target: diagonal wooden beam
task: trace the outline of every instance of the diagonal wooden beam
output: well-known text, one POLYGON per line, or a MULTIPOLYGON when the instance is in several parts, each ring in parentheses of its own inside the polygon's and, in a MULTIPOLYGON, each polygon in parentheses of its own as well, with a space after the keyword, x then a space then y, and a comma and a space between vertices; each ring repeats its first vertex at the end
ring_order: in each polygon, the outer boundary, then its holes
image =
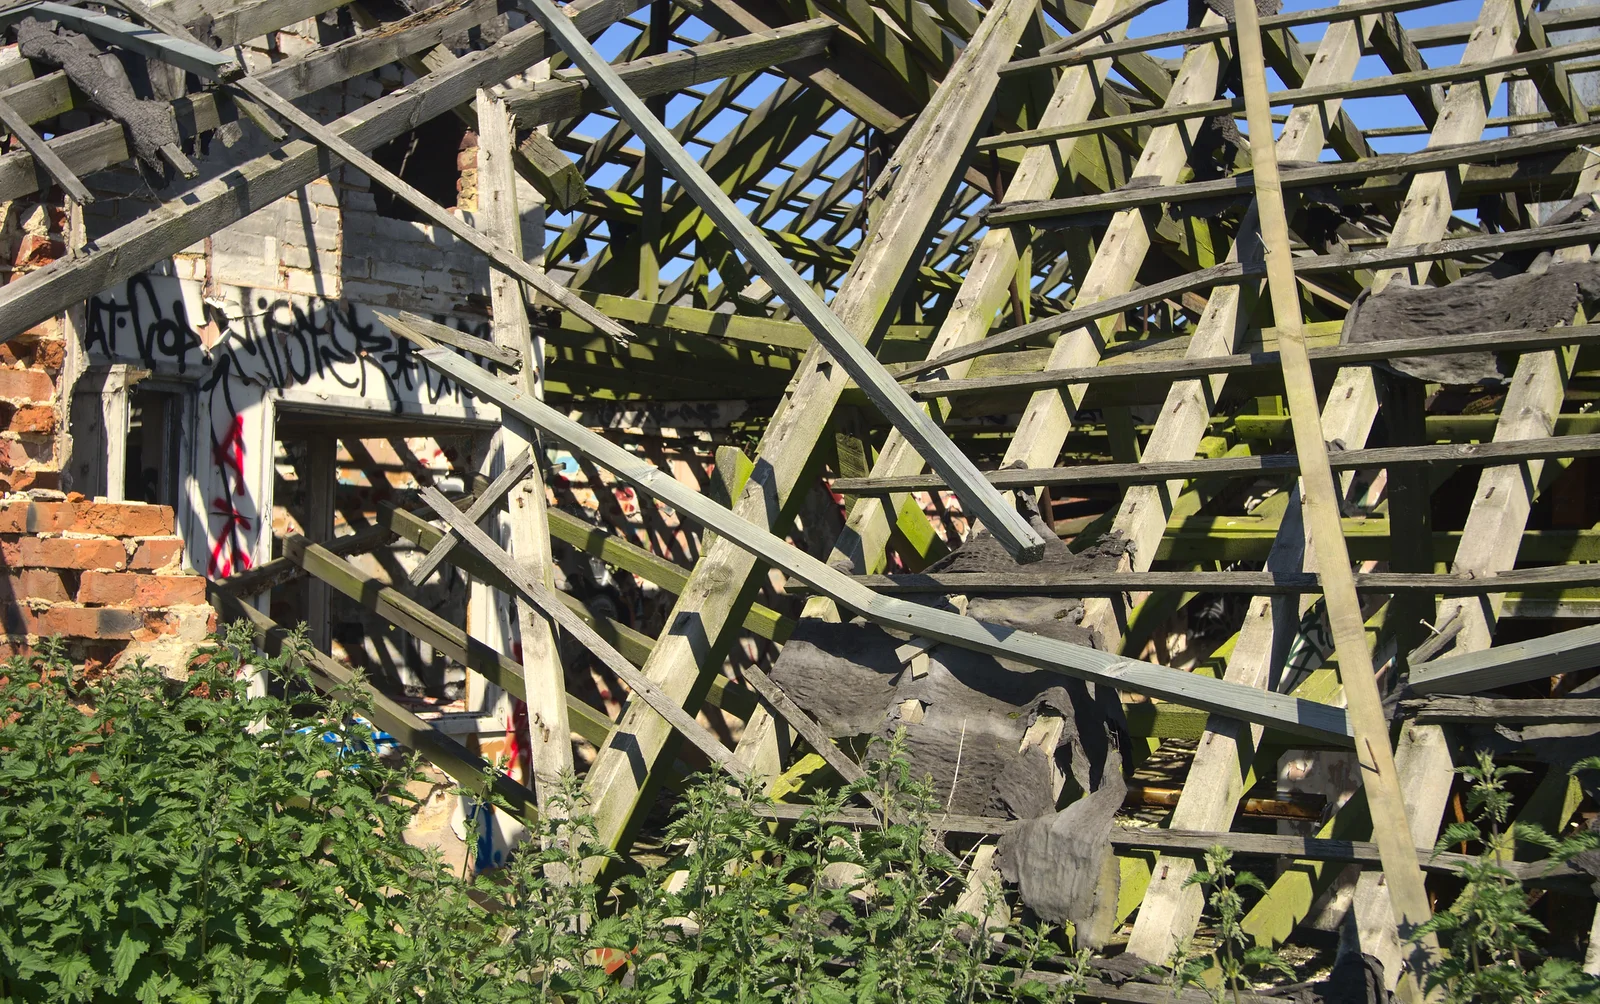
MULTIPOLYGON (((886 209, 866 241, 868 249, 841 283, 831 305, 853 336, 866 341, 884 321, 895 293, 938 208, 925 191, 947 189, 962 169, 967 144, 983 123, 998 79, 991 67, 1012 50, 1028 19, 1016 9, 1027 5, 1004 0, 988 12, 989 28, 980 32, 901 144, 906 166, 884 200, 886 209)), ((690 576, 644 671, 684 706, 697 707, 733 640, 754 593, 756 559, 725 538, 706 548, 690 576)), ((773 528, 788 518, 814 473, 817 446, 850 379, 820 348, 813 347, 807 354, 761 438, 754 473, 734 505, 737 515, 756 526, 773 528)), ((625 841, 649 772, 671 734, 654 714, 629 712, 590 769, 588 784, 601 839, 615 847, 625 841)))
POLYGON ((0 122, 34 158, 57 184, 74 200, 81 204, 88 204, 94 202, 94 196, 44 139, 32 128, 26 117, 20 114, 9 102, 0 97, 0 122))
POLYGON ((465 544, 494 566, 521 599, 536 607, 548 618, 570 634, 628 686, 633 693, 712 760, 737 778, 744 776, 749 769, 714 736, 638 670, 587 623, 555 598, 546 587, 529 576, 524 568, 475 525, 434 487, 423 488, 422 496, 451 529, 460 536, 465 544))
POLYGON ((972 463, 907 395, 863 344, 856 339, 822 299, 785 261, 721 188, 689 154, 550 0, 522 0, 525 9, 551 33, 649 148, 791 308, 879 408, 949 482, 967 507, 1018 561, 1034 561, 1043 556, 1044 542, 1018 512, 985 482, 972 463))
MULTIPOLYGON (((524 448, 474 501, 466 511, 466 518, 475 525, 500 506, 506 495, 533 466, 532 448, 524 448)), ((431 548, 408 577, 413 587, 419 586, 431 576, 446 559, 461 538, 453 530, 431 548)))

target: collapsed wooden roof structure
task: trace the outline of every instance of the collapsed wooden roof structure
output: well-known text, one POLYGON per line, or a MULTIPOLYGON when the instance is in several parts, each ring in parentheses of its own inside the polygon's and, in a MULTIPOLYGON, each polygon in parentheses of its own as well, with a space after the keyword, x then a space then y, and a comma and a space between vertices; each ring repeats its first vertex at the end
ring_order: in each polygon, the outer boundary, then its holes
MULTIPOLYGON (((496 788, 531 813, 547 779, 574 766, 570 732, 597 748, 585 780, 604 838, 625 845, 677 757, 676 735, 730 773, 777 776, 808 746, 846 779, 860 766, 757 662, 723 668, 742 633, 779 644, 806 623, 859 616, 914 640, 905 664, 939 644, 1087 681, 1122 697, 1136 759, 1176 741, 1187 764, 1167 829, 1116 829, 1129 952, 1161 961, 1200 918, 1191 855, 1219 841, 1294 862, 1250 914, 1253 935, 1283 941, 1309 913, 1327 861, 1366 867, 1353 893, 1362 949, 1397 971, 1429 963, 1397 933, 1428 916, 1429 852, 1451 794, 1452 747, 1470 722, 1557 724, 1593 720, 1582 692, 1600 637, 1559 618, 1594 619, 1600 534, 1586 471, 1600 446, 1583 304, 1540 286, 1565 316, 1350 337, 1356 310, 1382 311, 1387 287, 1447 290, 1585 263, 1598 240, 1599 129, 1573 81, 1600 41, 1560 35, 1600 23, 1593 7, 1544 12, 1524 0, 1485 0, 1472 20, 1407 30, 1398 16, 1435 0, 1359 0, 1287 14, 1195 6, 1187 30, 1130 37, 1129 22, 1162 0, 926 0, 452 1, 426 7, 330 0, 115 0, 101 10, 51 1, 9 5, 6 24, 34 20, 183 72, 157 136, 87 86, 67 57, 0 64, 0 117, 15 143, 0 159, 0 200, 96 201, 103 173, 142 159, 158 193, 72 241, 71 252, 0 287, 0 340, 147 272, 331 173, 356 169, 393 200, 490 262, 485 332, 398 310, 379 311, 409 380, 448 382, 503 423, 502 460, 453 499, 427 486, 346 533, 283 535, 262 564, 213 568, 215 602, 271 634, 282 629, 247 599, 305 577, 352 602, 528 703, 534 790, 502 776, 496 788), (1286 748, 1354 753, 1363 794, 1322 818, 1321 839, 1230 832, 1245 797, 1286 748), (639 436, 605 433, 594 403, 747 402, 713 446, 720 502, 655 464, 639 436), (687 554, 658 553, 545 502, 548 448, 556 445, 675 514, 696 540, 687 554), (678 597, 658 638, 603 617, 554 587, 552 537, 678 597), (475 212, 439 204, 379 150, 451 115, 470 121, 477 138, 475 212), (487 644, 414 598, 420 582, 452 565, 517 603, 521 650, 487 644), (981 620, 933 598, 995 593, 1079 598, 1088 645, 981 620), (1164 626, 1198 595, 1228 596, 1237 621, 1186 669, 1171 668, 1164 626), (618 719, 568 694, 557 635, 574 639, 632 692, 618 719), (979 524, 1018 564, 1000 572, 916 573, 955 544, 951 511, 979 524), (844 502, 837 534, 810 551, 785 538, 820 475, 844 502), (1051 530, 1074 548, 1115 539, 1117 565, 1070 575, 1030 572, 1051 530), (323 18, 321 44, 250 63, 239 46, 309 18, 323 18), (393 88, 331 116, 301 100, 395 67, 393 88), (428 555, 410 575, 375 577, 350 559, 400 540, 428 555), (544 201, 552 235, 538 256, 525 254, 518 191, 544 201), (1364 127, 1359 99, 1403 95, 1415 122, 1364 127), (1499 375, 1454 383, 1428 364, 1496 353, 1499 375), (734 746, 694 717, 708 701, 744 723, 734 746), (215 160, 212 139, 242 125, 250 156, 215 160), (810 600, 755 599, 768 568, 810 600), (1530 627, 1496 647, 1497 619, 1519 611, 1530 627), (478 528, 500 508, 511 511, 509 541, 478 528), (1372 144, 1408 135, 1416 150, 1380 154, 1372 144), (1030 522, 1010 493, 1042 500, 1030 522), (1429 697, 1495 691, 1480 703, 1429 697)), ((392 694, 373 693, 377 723, 467 785, 483 784, 480 756, 392 694)), ((1559 829, 1581 804, 1573 781, 1553 766, 1523 809, 1559 829)), ((329 686, 350 684, 349 668, 324 653, 317 669, 329 686)), ((1007 819, 946 819, 952 831, 997 833, 1007 819)))

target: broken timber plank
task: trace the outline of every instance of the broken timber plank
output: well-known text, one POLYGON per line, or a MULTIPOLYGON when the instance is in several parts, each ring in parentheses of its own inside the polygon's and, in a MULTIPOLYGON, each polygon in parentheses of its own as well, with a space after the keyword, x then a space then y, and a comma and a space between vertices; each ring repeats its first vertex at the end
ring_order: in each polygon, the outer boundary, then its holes
MULTIPOLYGON (((949 481, 964 503, 1019 562, 1039 560, 1045 543, 1008 503, 983 480, 972 463, 917 406, 822 299, 790 267, 732 201, 589 44, 550 0, 522 0, 524 8, 550 31, 619 114, 758 271, 890 420, 949 481)), ((1016 36, 989 29, 988 45, 975 40, 956 65, 981 52, 998 66, 1000 48, 1014 47, 1016 36)), ((1025 21, 1029 11, 1014 11, 1010 2, 986 19, 1007 25, 1025 21)))

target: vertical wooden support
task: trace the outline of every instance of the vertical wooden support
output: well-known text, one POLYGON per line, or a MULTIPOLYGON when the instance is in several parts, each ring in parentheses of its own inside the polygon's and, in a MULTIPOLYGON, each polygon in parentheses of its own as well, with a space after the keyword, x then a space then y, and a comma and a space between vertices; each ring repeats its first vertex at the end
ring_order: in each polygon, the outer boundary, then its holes
MULTIPOLYGON (((638 295, 645 300, 656 300, 660 293, 660 246, 662 238, 662 217, 664 186, 664 173, 660 159, 647 148, 644 155, 641 200, 643 215, 638 232, 639 256, 638 295)), ((650 8, 649 37, 646 56, 667 53, 670 33, 671 0, 654 0, 650 8)), ((657 119, 664 119, 669 96, 662 95, 645 100, 645 105, 657 119)))
MULTIPOLYGON (((332 434, 316 433, 308 438, 306 455, 305 518, 304 536, 314 543, 326 544, 333 539, 337 483, 336 471, 338 438, 332 434)), ((330 649, 331 635, 330 609, 332 592, 326 583, 312 576, 307 583, 306 622, 310 641, 320 651, 326 652, 330 649)))
MULTIPOLYGON (((855 338, 865 340, 879 323, 905 273, 920 255, 927 230, 940 206, 926 193, 945 190, 961 169, 968 144, 987 117, 1001 65, 1009 58, 1032 13, 1032 0, 1002 0, 990 9, 981 28, 901 144, 903 170, 885 200, 888 207, 829 306, 855 338)), ((704 550, 643 670, 674 699, 690 707, 702 699, 751 601, 755 559, 725 539, 704 550)), ((829 427, 834 408, 850 379, 827 352, 816 346, 807 355, 763 435, 754 473, 734 505, 739 516, 763 527, 775 526, 812 470, 817 445, 829 427)), ((663 721, 644 708, 630 707, 592 766, 587 779, 601 839, 614 845, 623 840, 649 773, 670 733, 663 721)))
POLYGON ((111 501, 124 501, 125 492, 127 442, 130 423, 131 387, 149 373, 122 363, 89 366, 73 387, 72 418, 73 451, 70 466, 73 489, 91 497, 103 496, 111 501))
MULTIPOLYGON (((1228 829, 1237 812, 1257 750, 1262 729, 1212 715, 1198 745, 1178 803, 1168 824, 1173 829, 1215 831, 1228 829)), ((1202 889, 1188 881, 1197 868, 1194 858, 1163 854, 1154 864, 1126 951, 1151 962, 1164 962, 1191 937, 1205 904, 1202 889)), ((1224 680, 1262 688, 1269 687, 1272 669, 1281 662, 1282 622, 1296 623, 1300 605, 1295 597, 1256 597, 1251 603, 1224 672, 1224 680)), ((1267 572, 1301 572, 1305 555, 1305 539, 1299 490, 1293 492, 1266 564, 1267 572)))
MULTIPOLYGON (((548 621, 530 604, 519 597, 517 607, 522 662, 526 679, 532 768, 540 807, 547 808, 553 784, 574 768, 564 678, 554 633, 548 621)), ((480 89, 476 102, 479 136, 479 223, 493 239, 519 256, 523 254, 521 221, 517 204, 513 124, 504 103, 480 89)), ((505 428, 501 445, 507 460, 532 445, 535 460, 526 478, 509 493, 510 552, 533 580, 553 589, 551 554, 542 471, 545 461, 533 431, 505 428)), ((494 342, 521 355, 523 363, 518 378, 524 390, 542 397, 543 339, 535 339, 528 321, 521 282, 514 276, 497 270, 490 273, 494 342)))
MULTIPOLYGON (((1316 390, 1307 353, 1276 155, 1257 13, 1252 3, 1235 4, 1236 33, 1256 181, 1256 196, 1286 395, 1302 476, 1305 519, 1319 569, 1364 783, 1396 925, 1402 938, 1409 938, 1432 914, 1393 754, 1340 521, 1339 497, 1329 463, 1316 390)), ((1414 996, 1438 952, 1437 938, 1430 935, 1412 942, 1408 996, 1414 996)))
MULTIPOLYGON (((1434 571, 1429 473, 1426 467, 1409 465, 1390 468, 1387 472, 1387 491, 1391 524, 1390 571, 1428 573, 1434 571)), ((1376 375, 1380 406, 1387 428, 1390 446, 1422 445, 1425 441, 1426 388, 1420 380, 1386 371, 1376 375)), ((1411 651, 1425 640, 1426 628, 1422 622, 1434 614, 1430 597, 1416 592, 1396 594, 1391 601, 1390 623, 1396 625, 1395 633, 1400 653, 1411 651)))

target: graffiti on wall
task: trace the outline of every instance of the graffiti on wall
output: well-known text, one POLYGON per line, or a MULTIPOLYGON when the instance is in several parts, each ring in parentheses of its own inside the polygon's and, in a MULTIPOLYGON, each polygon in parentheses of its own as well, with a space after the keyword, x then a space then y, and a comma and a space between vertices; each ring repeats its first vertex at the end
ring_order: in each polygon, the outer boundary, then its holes
MULTIPOLYGON (((248 570, 262 552, 262 535, 269 527, 262 500, 270 497, 272 431, 262 403, 269 394, 282 402, 347 402, 366 412, 475 414, 478 410, 469 391, 419 362, 410 343, 393 335, 366 308, 346 302, 228 287, 221 296, 200 298, 198 285, 166 276, 138 275, 88 301, 84 322, 84 345, 92 358, 133 364, 192 384, 198 399, 199 442, 193 464, 205 510, 205 553, 191 540, 191 561, 217 578, 248 570)), ((466 324, 456 320, 455 327, 486 338, 489 323, 466 324)))
MULTIPOLYGON (((89 351, 105 358, 138 363, 181 375, 199 373, 202 390, 219 389, 225 398, 232 397, 238 384, 284 390, 328 380, 357 396, 386 398, 398 415, 410 400, 435 405, 448 398, 458 401, 471 394, 419 362, 410 342, 395 336, 357 305, 314 297, 265 296, 240 288, 238 303, 202 302, 205 316, 198 329, 191 322, 181 286, 177 279, 138 275, 116 293, 104 293, 88 301, 84 340, 89 351)), ((486 320, 473 327, 457 322, 456 327, 482 338, 488 335, 486 320)))

